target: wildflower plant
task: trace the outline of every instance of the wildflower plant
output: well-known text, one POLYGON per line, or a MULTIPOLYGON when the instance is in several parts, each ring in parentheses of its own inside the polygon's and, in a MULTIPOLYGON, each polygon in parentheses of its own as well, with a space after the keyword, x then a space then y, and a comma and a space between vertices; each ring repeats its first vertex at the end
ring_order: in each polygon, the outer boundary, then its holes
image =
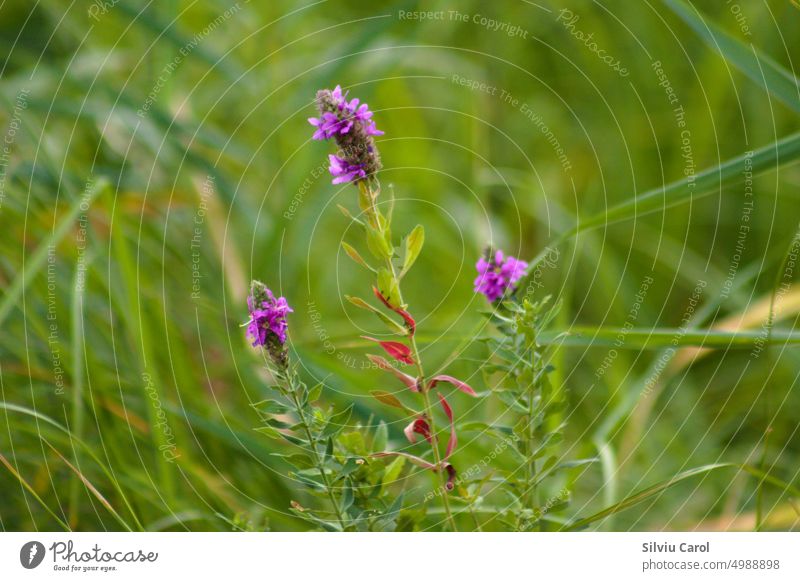
POLYGON ((365 461, 371 456, 385 449, 388 436, 387 425, 381 421, 375 428, 348 425, 352 412, 352 405, 340 412, 321 404, 322 382, 310 388, 300 378, 287 348, 288 330, 287 316, 294 311, 284 297, 276 297, 268 287, 259 281, 252 281, 247 303, 249 318, 245 323, 247 336, 253 346, 261 349, 268 369, 275 382, 268 397, 252 405, 263 418, 258 431, 291 447, 292 452, 275 454, 295 469, 289 475, 322 501, 312 508, 294 500, 289 510, 315 527, 330 531, 394 531, 403 501, 403 495, 389 495, 389 488, 397 479, 406 461, 402 457, 387 465, 365 461))
POLYGON ((563 413, 567 404, 564 392, 550 382, 549 375, 553 370, 550 348, 540 341, 540 336, 549 327, 558 311, 558 305, 551 306, 549 295, 537 301, 528 296, 518 297, 517 283, 524 275, 528 264, 500 252, 488 251, 476 264, 478 275, 475 281, 475 291, 486 296, 493 308, 486 313, 498 333, 483 338, 493 357, 493 363, 484 367, 494 393, 504 406, 501 416, 511 420, 501 425, 480 424, 479 428, 493 433, 508 443, 516 459, 514 469, 500 472, 488 480, 502 490, 505 500, 499 519, 510 529, 518 531, 543 530, 554 512, 564 508, 569 503, 570 491, 565 485, 547 487, 562 471, 594 462, 594 458, 568 462, 559 456, 558 445, 563 439, 564 428, 563 413))
MULTIPOLYGON (((348 100, 340 86, 332 90, 319 90, 316 101, 320 116, 308 120, 315 128, 314 139, 333 140, 340 151, 330 157, 330 170, 334 184, 350 182, 358 188, 358 216, 340 206, 344 214, 355 222, 364 235, 365 246, 377 263, 373 266, 351 244, 343 243, 344 250, 356 263, 370 271, 375 277, 371 302, 361 297, 346 297, 355 306, 371 311, 385 323, 391 333, 398 335, 398 340, 384 340, 368 336, 363 338, 378 345, 390 359, 374 354, 368 356, 371 362, 415 394, 422 408, 418 410, 408 407, 389 392, 373 391, 374 397, 383 403, 406 411, 411 418, 403 433, 411 445, 421 438, 429 445, 431 454, 429 459, 404 452, 387 450, 372 454, 373 458, 387 457, 404 458, 413 464, 437 474, 442 487, 448 492, 453 489, 457 471, 449 460, 458 445, 454 410, 438 385, 447 384, 468 395, 475 396, 475 392, 469 385, 449 375, 427 375, 415 337, 416 323, 402 294, 402 283, 422 250, 425 236, 423 225, 416 225, 396 247, 392 234, 393 199, 389 200, 387 213, 382 212, 377 202, 381 192, 377 173, 381 168, 380 156, 373 137, 383 134, 376 127, 368 106, 357 99, 348 100), (435 418, 435 403, 448 423, 446 445, 442 448, 435 418)), ((456 525, 447 494, 442 496, 448 527, 455 531, 456 525)))

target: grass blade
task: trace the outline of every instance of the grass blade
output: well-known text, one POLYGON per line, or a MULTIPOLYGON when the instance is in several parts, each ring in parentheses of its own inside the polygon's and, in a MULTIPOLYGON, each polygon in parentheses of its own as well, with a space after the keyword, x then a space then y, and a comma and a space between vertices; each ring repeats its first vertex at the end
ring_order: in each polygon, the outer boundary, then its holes
POLYGON ((742 183, 746 177, 743 170, 747 158, 752 164, 752 175, 771 170, 800 158, 800 132, 794 134, 748 153, 733 158, 719 165, 702 171, 692 176, 647 191, 642 194, 602 212, 583 220, 564 235, 562 239, 568 238, 582 231, 666 209, 700 195, 719 191, 721 188, 742 183))
POLYGON ((674 347, 695 346, 707 348, 746 349, 761 345, 777 344, 782 345, 800 345, 800 333, 784 331, 773 331, 770 336, 761 331, 692 330, 677 328, 629 329, 610 327, 572 327, 568 332, 545 332, 540 335, 541 344, 557 344, 569 346, 608 347, 616 346, 621 336, 625 338, 622 348, 639 350, 644 349, 659 349, 665 347, 674 347))
POLYGON ((62 527, 67 531, 71 530, 68 524, 55 513, 34 490, 33 488, 21 475, 1 453, 0 456, 0 463, 2 463, 20 483, 41 505, 58 523, 62 527))
POLYGON ((667 480, 654 485, 625 498, 621 501, 602 510, 588 517, 574 521, 562 530, 568 531, 582 529, 593 523, 625 510, 658 494, 685 480, 723 468, 736 468, 773 485, 794 496, 800 497, 800 490, 790 484, 768 475, 758 469, 746 464, 726 463, 716 463, 695 468, 682 472, 667 480))
POLYGON ((40 244, 33 253, 22 270, 15 278, 0 303, 0 325, 2 325, 16 303, 27 284, 45 264, 49 247, 58 244, 74 225, 79 214, 85 210, 84 204, 91 204, 98 193, 109 185, 107 180, 100 178, 86 191, 86 195, 76 199, 68 213, 47 239, 40 244))
POLYGON ((699 12, 683 0, 662 0, 670 9, 696 32, 707 45, 721 54, 725 60, 732 64, 753 81, 796 112, 800 113, 800 85, 799 80, 770 58, 758 55, 753 47, 749 47, 743 42, 727 33, 715 24, 704 19, 699 12))
POLYGON ((90 481, 49 442, 43 439, 43 440, 54 453, 75 473, 83 484, 127 531, 132 532, 134 531, 121 516, 117 512, 108 501, 90 481))

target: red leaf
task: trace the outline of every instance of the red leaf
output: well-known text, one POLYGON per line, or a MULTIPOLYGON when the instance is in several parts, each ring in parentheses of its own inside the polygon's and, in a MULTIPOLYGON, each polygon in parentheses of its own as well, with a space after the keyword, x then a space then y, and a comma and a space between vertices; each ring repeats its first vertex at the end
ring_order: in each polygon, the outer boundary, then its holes
POLYGON ((416 329, 416 325, 415 321, 410 314, 406 311, 402 309, 398 309, 394 312, 397 312, 403 318, 411 336, 413 336, 416 329))
POLYGON ((430 379, 430 389, 432 389, 440 382, 447 382, 453 385, 461 391, 473 397, 477 397, 477 393, 466 383, 448 375, 438 375, 430 379))
POLYGON ((449 420, 450 426, 450 434, 444 458, 445 459, 449 458, 452 453, 455 449, 457 444, 457 436, 454 421, 454 415, 452 409, 444 397, 439 393, 437 393, 442 407, 449 420))
POLYGON ((413 420, 404 430, 406 436, 410 443, 415 443, 416 441, 415 433, 422 435, 430 444, 432 441, 432 436, 429 424, 424 418, 420 417, 413 420))
POLYGON ((376 297, 388 308, 402 317, 411 336, 415 334, 416 325, 415 321, 411 315, 405 310, 401 308, 392 306, 382 294, 377 287, 373 286, 373 291, 376 297))
POLYGON ((419 392, 418 380, 398 370, 382 357, 376 355, 368 354, 367 358, 375 364, 379 368, 387 371, 391 373, 407 386, 410 389, 415 392, 419 392))
POLYGON ((445 463, 444 467, 448 475, 448 478, 445 486, 448 491, 452 491, 454 488, 454 483, 457 473, 454 467, 449 463, 445 463))
POLYGON ((383 341, 367 336, 362 336, 362 338, 378 343, 385 350, 388 355, 401 362, 410 365, 415 363, 411 355, 411 351, 409 347, 401 343, 392 341, 383 341))
POLYGON ((373 291, 376 297, 388 308, 393 311, 396 309, 394 308, 382 294, 377 287, 373 286, 373 291))

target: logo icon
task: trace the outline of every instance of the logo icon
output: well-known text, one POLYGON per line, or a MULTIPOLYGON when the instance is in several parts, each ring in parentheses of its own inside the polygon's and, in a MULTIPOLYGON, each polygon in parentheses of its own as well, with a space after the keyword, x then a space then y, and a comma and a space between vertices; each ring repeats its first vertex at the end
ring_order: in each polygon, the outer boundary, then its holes
POLYGON ((20 561, 23 567, 27 569, 33 569, 40 565, 45 556, 45 548, 43 544, 37 541, 32 541, 24 544, 20 551, 20 561))

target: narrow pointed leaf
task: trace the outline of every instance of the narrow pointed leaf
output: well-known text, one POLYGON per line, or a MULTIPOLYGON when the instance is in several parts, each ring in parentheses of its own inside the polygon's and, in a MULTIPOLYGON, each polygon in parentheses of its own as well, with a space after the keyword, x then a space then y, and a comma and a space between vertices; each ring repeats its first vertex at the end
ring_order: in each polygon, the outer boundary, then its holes
POLYGON ((405 410, 408 408, 400 401, 397 397, 390 393, 385 391, 377 390, 373 390, 369 392, 375 399, 384 404, 389 406, 394 407, 405 410))
POLYGON ((451 384, 461 391, 476 398, 477 394, 468 384, 449 375, 437 375, 430 379, 430 389, 433 389, 439 382, 446 382, 451 384))
POLYGON ((381 357, 376 355, 368 354, 367 358, 379 368, 387 371, 391 373, 410 389, 415 392, 419 391, 417 379, 406 374, 395 368, 392 364, 381 357))
POLYGON ((393 341, 382 341, 378 339, 367 336, 362 336, 362 338, 378 343, 385 351, 388 355, 401 362, 410 365, 415 363, 411 355, 411 351, 409 347, 401 343, 393 341))
POLYGON ((422 225, 417 225, 405 239, 403 264, 400 276, 405 275, 414 263, 419 255, 423 246, 425 237, 424 229, 422 225))
POLYGON ((399 288, 397 281, 391 272, 385 268, 381 268, 378 272, 377 283, 378 289, 380 293, 385 300, 389 308, 393 310, 400 308, 399 288))
POLYGON ((342 242, 342 246, 346 253, 353 261, 362 266, 375 273, 375 269, 370 266, 363 258, 356 249, 346 242, 342 242))
POLYGON ((457 446, 457 436, 454 421, 454 415, 451 407, 445 398, 441 393, 437 393, 442 407, 448 419, 450 427, 450 433, 445 455, 444 458, 445 460, 449 458, 457 446))
POLYGON ((395 333, 403 335, 408 335, 409 333, 408 329, 396 322, 387 315, 360 298, 347 295, 344 297, 353 305, 363 309, 368 310, 373 313, 395 333))

